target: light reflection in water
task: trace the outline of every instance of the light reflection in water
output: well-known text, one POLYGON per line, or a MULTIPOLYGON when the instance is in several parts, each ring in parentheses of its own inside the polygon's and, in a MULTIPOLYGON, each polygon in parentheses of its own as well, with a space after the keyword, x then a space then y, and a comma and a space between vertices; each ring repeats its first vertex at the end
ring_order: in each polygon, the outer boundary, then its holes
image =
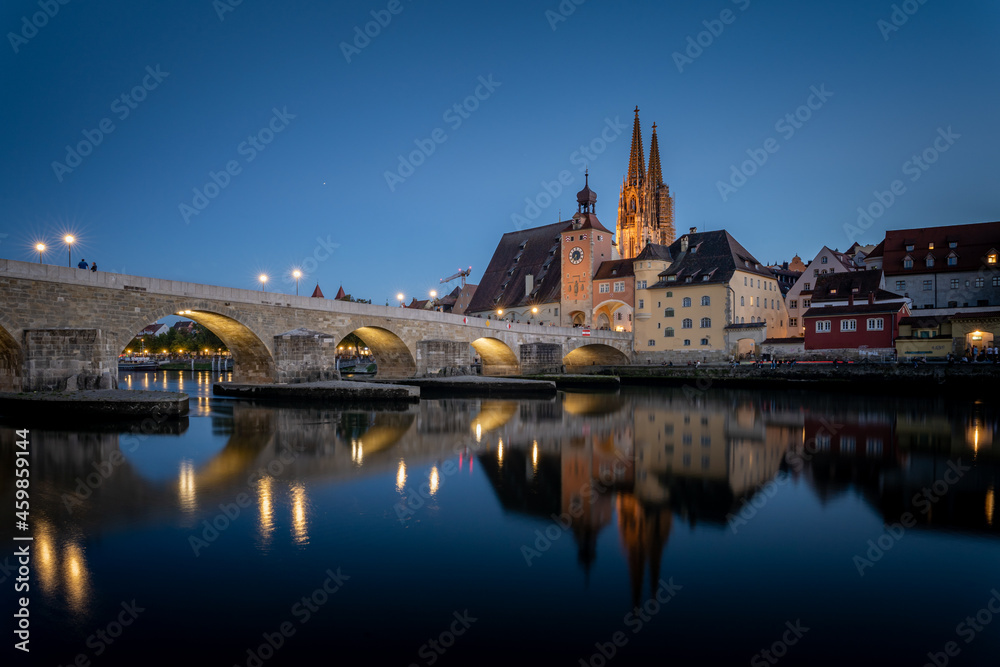
POLYGON ((436 466, 433 466, 430 473, 429 482, 430 494, 435 495, 439 487, 440 479, 438 470, 436 466))
POLYGON ((361 440, 352 439, 352 452, 351 454, 352 462, 359 466, 363 465, 363 446, 361 440))
POLYGON ((498 459, 498 463, 502 468, 503 460, 503 442, 502 438, 498 440, 498 451, 497 455, 498 459))
POLYGON ((272 490, 272 478, 264 476, 257 483, 258 499, 258 528, 259 536, 262 546, 269 546, 274 530, 274 512, 272 490))
POLYGON ((180 469, 178 485, 180 507, 186 513, 193 513, 197 508, 195 474, 193 461, 189 459, 183 459, 180 464, 180 469))
POLYGON ((55 591, 57 574, 56 552, 51 529, 47 522, 39 520, 35 522, 35 540, 37 557, 35 561, 36 571, 43 594, 50 595, 55 591))
POLYGON ((475 434, 476 442, 479 443, 481 442, 482 428, 481 424, 477 422, 475 428, 475 434))
POLYGON ((79 613, 85 611, 90 597, 90 576, 87 569, 83 549, 77 544, 73 542, 67 542, 64 552, 63 574, 67 598, 70 608, 79 613))
POLYGON ((532 454, 532 465, 533 473, 537 473, 538 463, 538 445, 537 440, 533 441, 532 454))
POLYGON ((309 543, 306 507, 308 502, 305 489, 301 484, 295 484, 291 487, 292 501, 292 520, 293 524, 292 529, 294 542, 298 545, 305 545, 309 543))
POLYGON ((994 487, 990 486, 987 491, 985 505, 985 512, 988 525, 993 525, 994 501, 994 487))
POLYGON ((405 486, 406 480, 407 479, 405 462, 401 459, 398 467, 396 479, 396 487, 397 491, 402 492, 405 486))

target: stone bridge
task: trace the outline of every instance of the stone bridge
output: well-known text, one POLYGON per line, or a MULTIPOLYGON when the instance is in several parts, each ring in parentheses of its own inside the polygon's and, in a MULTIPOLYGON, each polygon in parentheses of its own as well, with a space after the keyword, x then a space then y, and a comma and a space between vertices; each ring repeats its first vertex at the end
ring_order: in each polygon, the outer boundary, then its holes
POLYGON ((380 378, 401 378, 467 371, 472 364, 472 348, 481 358, 485 375, 514 375, 629 363, 632 357, 632 334, 599 330, 583 337, 581 329, 514 323, 442 313, 207 285, 0 259, 0 391, 29 391, 117 386, 117 358, 144 327, 166 316, 179 314, 204 326, 226 343, 234 359, 234 382, 297 382, 337 378, 335 348, 348 334, 355 333, 374 353, 380 378))

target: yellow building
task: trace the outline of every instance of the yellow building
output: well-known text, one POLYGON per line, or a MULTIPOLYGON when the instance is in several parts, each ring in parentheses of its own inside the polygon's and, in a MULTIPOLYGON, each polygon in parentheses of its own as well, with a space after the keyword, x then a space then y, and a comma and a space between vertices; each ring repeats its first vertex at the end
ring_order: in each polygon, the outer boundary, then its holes
POLYGON ((634 349, 639 363, 654 363, 727 360, 731 357, 756 352, 763 339, 787 336, 788 316, 778 283, 773 274, 724 230, 698 233, 693 229, 666 248, 652 249, 646 258, 636 257, 636 292, 634 349), (651 283, 654 267, 667 266, 656 275, 656 281, 651 283))

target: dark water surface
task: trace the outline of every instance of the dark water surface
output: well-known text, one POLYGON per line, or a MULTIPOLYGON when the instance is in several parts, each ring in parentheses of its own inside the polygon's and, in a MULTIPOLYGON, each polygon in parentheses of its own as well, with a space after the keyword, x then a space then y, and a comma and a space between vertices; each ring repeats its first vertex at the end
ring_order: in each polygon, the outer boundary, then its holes
MULTIPOLYGON (((613 394, 561 393, 553 400, 448 399, 383 412, 324 406, 269 405, 210 397, 210 372, 130 373, 132 389, 179 389, 192 395, 190 418, 131 433, 126 426, 98 429, 59 420, 31 428, 31 659, 12 648, 13 612, 4 614, 5 653, 22 664, 371 665, 587 664, 852 665, 997 665, 1000 657, 1000 518, 993 513, 998 470, 996 403, 954 398, 903 399, 802 392, 627 388, 613 394)), ((15 420, 0 427, 4 546, 14 544, 15 420)), ((0 550, 5 609, 13 609, 14 546, 0 550)))

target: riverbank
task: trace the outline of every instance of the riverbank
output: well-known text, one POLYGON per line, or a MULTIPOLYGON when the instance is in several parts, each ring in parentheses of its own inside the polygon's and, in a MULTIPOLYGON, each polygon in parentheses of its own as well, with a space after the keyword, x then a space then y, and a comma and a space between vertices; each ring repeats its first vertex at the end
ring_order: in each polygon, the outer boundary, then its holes
POLYGON ((118 390, 109 389, 67 392, 0 393, 0 414, 7 418, 54 419, 62 420, 71 419, 82 421, 139 420, 150 418, 159 421, 178 418, 188 414, 189 408, 188 394, 173 392, 118 390))
POLYGON ((739 388, 804 389, 883 393, 888 391, 901 394, 936 392, 978 393, 995 389, 1000 381, 1000 366, 989 364, 924 364, 916 366, 899 364, 806 364, 783 365, 771 369, 767 364, 759 367, 749 364, 735 366, 721 364, 696 366, 636 366, 605 368, 601 373, 618 376, 623 384, 676 386, 693 385, 703 388, 710 386, 739 388))

